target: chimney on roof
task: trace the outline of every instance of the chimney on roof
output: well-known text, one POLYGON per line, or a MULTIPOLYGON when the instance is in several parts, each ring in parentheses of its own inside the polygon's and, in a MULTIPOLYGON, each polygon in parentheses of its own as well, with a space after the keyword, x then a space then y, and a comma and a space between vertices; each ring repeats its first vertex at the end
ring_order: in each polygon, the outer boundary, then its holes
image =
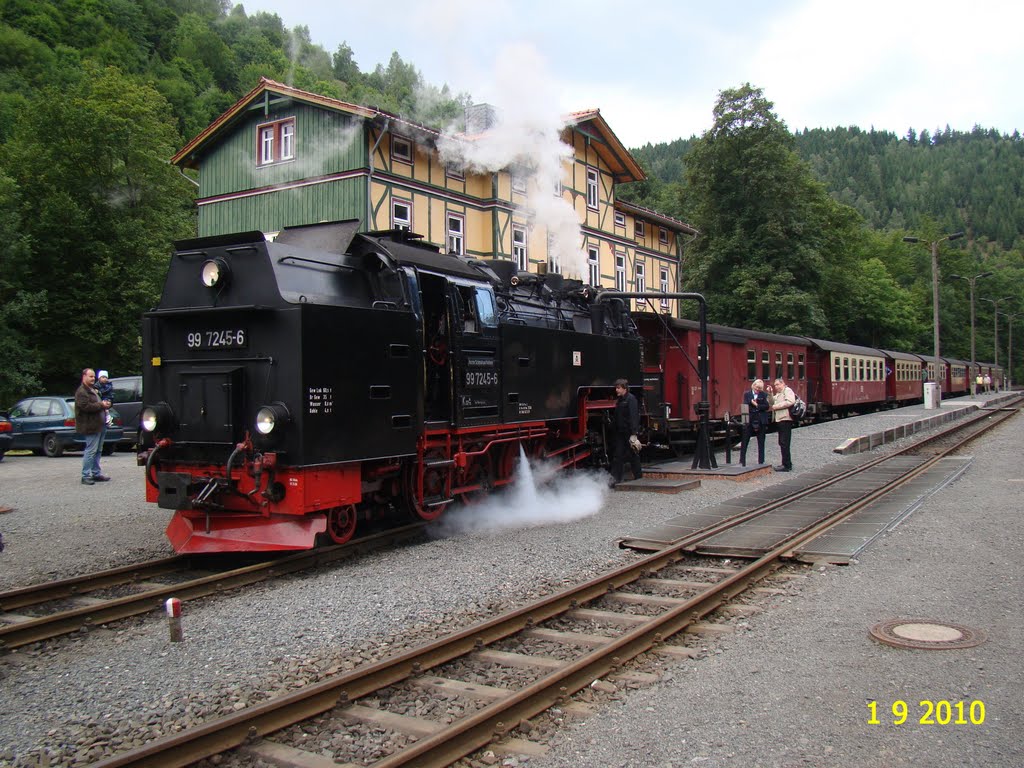
POLYGON ((496 110, 492 105, 484 103, 468 105, 465 110, 466 133, 471 135, 481 133, 493 127, 497 121, 497 114, 496 110))

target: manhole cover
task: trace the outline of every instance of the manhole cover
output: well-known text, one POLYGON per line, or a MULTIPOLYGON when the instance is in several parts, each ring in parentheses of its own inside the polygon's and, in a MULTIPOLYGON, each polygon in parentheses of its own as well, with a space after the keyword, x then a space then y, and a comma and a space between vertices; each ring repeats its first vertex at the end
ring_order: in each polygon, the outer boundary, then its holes
POLYGON ((923 649, 931 649, 935 650, 969 648, 985 642, 986 638, 983 632, 961 625, 925 619, 893 619, 875 625, 870 631, 870 635, 881 642, 900 648, 923 649))

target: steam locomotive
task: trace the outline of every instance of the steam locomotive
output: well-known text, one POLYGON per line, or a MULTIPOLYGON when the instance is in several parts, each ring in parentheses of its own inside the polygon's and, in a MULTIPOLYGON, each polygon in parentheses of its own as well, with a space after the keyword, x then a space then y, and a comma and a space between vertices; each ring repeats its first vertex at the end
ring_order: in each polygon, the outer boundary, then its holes
POLYGON ((431 521, 456 501, 469 499, 510 482, 519 453, 569 466, 607 462, 605 433, 617 378, 643 382, 641 338, 622 300, 598 301, 599 290, 556 274, 523 273, 507 260, 473 260, 442 253, 406 231, 359 233, 357 220, 283 229, 272 241, 259 231, 176 242, 159 306, 143 316, 144 405, 139 460, 146 468, 147 500, 174 511, 166 535, 179 553, 305 549, 320 541, 349 541, 361 521, 404 515, 431 521))

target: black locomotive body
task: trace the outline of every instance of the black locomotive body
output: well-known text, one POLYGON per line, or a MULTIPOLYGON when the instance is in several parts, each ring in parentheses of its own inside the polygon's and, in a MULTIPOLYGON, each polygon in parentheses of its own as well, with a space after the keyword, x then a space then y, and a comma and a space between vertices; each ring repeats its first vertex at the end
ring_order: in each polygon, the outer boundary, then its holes
POLYGON ((614 405, 613 381, 620 377, 641 383, 641 344, 627 309, 618 301, 598 302, 593 289, 555 275, 520 274, 508 260, 474 261, 441 253, 405 232, 359 234, 353 221, 285 229, 271 242, 259 231, 178 242, 159 307, 143 317, 145 407, 140 461, 146 461, 147 498, 175 512, 166 532, 177 552, 254 551, 311 548, 320 533, 339 543, 351 538, 359 520, 399 513, 432 520, 452 503, 510 482, 519 451, 568 466, 587 461, 604 463, 604 416, 614 405))

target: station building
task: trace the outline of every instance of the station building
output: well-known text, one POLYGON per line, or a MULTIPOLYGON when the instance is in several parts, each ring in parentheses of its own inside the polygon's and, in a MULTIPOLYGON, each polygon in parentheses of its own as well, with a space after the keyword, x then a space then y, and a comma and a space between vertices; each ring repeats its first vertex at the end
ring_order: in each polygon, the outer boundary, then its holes
MULTIPOLYGON (((560 159, 559 178, 545 190, 537 190, 538 179, 511 163, 495 170, 479 171, 476 165, 442 160, 443 142, 478 143, 493 128, 494 110, 482 104, 470 109, 466 131, 453 137, 378 109, 351 104, 262 78, 260 83, 172 157, 173 165, 198 171, 198 236, 244 231, 276 232, 285 227, 342 219, 360 219, 362 232, 406 228, 444 251, 472 258, 514 259, 523 271, 558 272, 591 284, 626 291, 677 291, 686 246, 698 233, 686 223, 616 198, 616 185, 646 179, 642 169, 596 109, 566 115, 558 137, 566 147, 560 159), (575 212, 578 264, 568 265, 554 241, 555 234, 539 212, 538 193, 563 200, 575 212)), ((677 301, 658 300, 656 311, 678 314, 677 301)))

